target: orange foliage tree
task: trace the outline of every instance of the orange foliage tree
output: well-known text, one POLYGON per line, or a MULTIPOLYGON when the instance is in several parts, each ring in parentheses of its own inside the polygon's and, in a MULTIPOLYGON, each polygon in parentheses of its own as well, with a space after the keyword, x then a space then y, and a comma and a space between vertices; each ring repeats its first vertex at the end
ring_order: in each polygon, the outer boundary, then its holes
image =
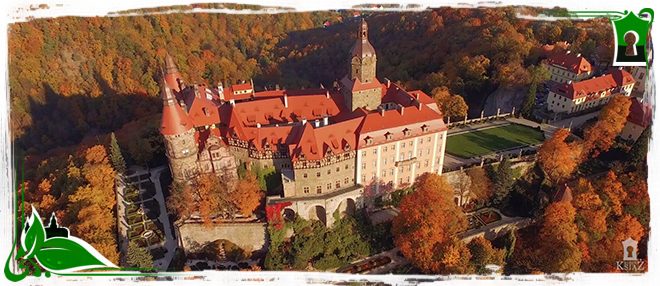
POLYGON ((538 157, 539 162, 545 172, 553 182, 558 183, 566 179, 574 172, 578 162, 577 162, 574 150, 565 140, 570 134, 567 130, 562 128, 556 131, 551 139, 545 141, 539 150, 538 157))
POLYGON ((213 225, 212 217, 222 215, 231 210, 229 209, 230 205, 227 200, 228 196, 227 187, 222 183, 217 175, 208 173, 207 174, 203 174, 197 177, 195 185, 193 189, 195 190, 195 202, 198 207, 198 211, 202 219, 204 226, 210 229, 213 225))
POLYGON ((256 175, 252 172, 246 172, 245 177, 236 184, 235 190, 229 192, 230 201, 234 204, 239 213, 240 213, 245 217, 251 216, 253 212, 260 204, 265 194, 260 188, 256 175))
POLYGON ((613 171, 609 171, 606 176, 602 183, 601 191, 604 196, 604 200, 611 209, 614 214, 618 215, 622 215, 623 209, 622 203, 627 198, 627 193, 624 191, 622 183, 618 181, 618 179, 616 175, 613 171))
POLYGON ((559 272, 568 272, 579 271, 581 262, 582 254, 577 243, 577 234, 578 230, 575 221, 575 209, 570 202, 557 202, 549 205, 546 210, 544 216, 544 221, 540 236, 541 253, 547 257, 541 267, 543 271, 552 273, 559 272))
POLYGON ((589 150, 584 155, 598 156, 602 152, 607 151, 613 144, 617 134, 621 132, 627 121, 627 118, 629 114, 629 109, 632 103, 629 97, 622 95, 615 95, 599 113, 598 122, 584 131, 584 140, 583 144, 586 146, 585 150, 589 150))
POLYGON ((459 253, 463 252, 460 247, 446 244, 454 235, 463 231, 467 228, 467 221, 462 211, 453 201, 453 190, 445 181, 444 177, 434 174, 426 174, 421 177, 413 193, 404 197, 399 207, 400 213, 393 221, 392 232, 395 236, 395 243, 406 257, 410 259, 414 265, 426 273, 441 273, 455 265, 449 262, 451 257, 442 257, 442 249, 451 248, 459 253))

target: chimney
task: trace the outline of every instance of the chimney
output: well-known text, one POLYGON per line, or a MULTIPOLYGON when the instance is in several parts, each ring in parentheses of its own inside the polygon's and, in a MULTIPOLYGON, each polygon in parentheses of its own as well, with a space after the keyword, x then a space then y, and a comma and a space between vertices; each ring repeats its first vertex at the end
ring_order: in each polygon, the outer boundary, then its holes
POLYGON ((384 117, 385 113, 385 108, 383 107, 379 107, 378 110, 381 116, 384 117))
POLYGON ((231 98, 230 103, 232 106, 233 107, 237 106, 235 105, 235 101, 236 100, 232 99, 231 98))
POLYGON ((417 103, 418 110, 421 110, 422 109, 422 105, 421 101, 417 100, 416 101, 416 105, 417 103))
POLYGON ((179 103, 179 104, 186 114, 187 114, 187 108, 185 103, 184 100, 180 100, 179 103))
POLYGON ((306 125, 307 122, 306 117, 302 117, 302 124, 303 126, 306 125))
POLYGON ((328 124, 328 118, 327 114, 324 114, 323 117, 323 126, 327 126, 328 124))
POLYGON ((205 107, 204 109, 203 107, 204 114, 205 112, 206 117, 210 117, 210 111, 209 109, 205 107))
POLYGON ((419 93, 415 92, 417 93, 414 93, 415 99, 418 100, 419 100, 419 93))
POLYGON ((275 90, 280 90, 280 88, 279 84, 276 84, 275 86, 275 90))
POLYGON ((320 120, 316 119, 314 123, 315 128, 316 128, 320 127, 320 120))
POLYGON ((397 109, 403 117, 404 113, 404 109, 403 105, 399 104, 397 104, 397 109))
POLYGON ((261 128, 261 124, 259 123, 258 122, 256 126, 258 127, 256 128, 261 128))
POLYGON ((571 83, 572 85, 572 80, 570 80, 566 83, 570 85, 571 83))
POLYGON ((391 82, 389 78, 385 78, 387 88, 391 88, 390 87, 391 82))
POLYGON ((326 99, 330 99, 329 91, 327 89, 326 92, 326 99))
POLYGON ((288 97, 285 93, 283 99, 285 108, 288 108, 288 97))
POLYGON ((196 82, 194 85, 194 93, 196 98, 200 98, 201 96, 199 92, 199 86, 196 82))

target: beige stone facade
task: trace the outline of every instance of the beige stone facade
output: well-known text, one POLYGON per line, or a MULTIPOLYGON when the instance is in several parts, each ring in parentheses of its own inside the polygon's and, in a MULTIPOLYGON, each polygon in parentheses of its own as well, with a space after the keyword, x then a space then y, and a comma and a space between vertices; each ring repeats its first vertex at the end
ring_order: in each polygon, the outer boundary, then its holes
POLYGON ((182 134, 172 135, 164 135, 164 142, 167 156, 169 160, 173 179, 178 180, 187 180, 195 177, 199 172, 199 166, 197 160, 197 156, 198 152, 197 145, 194 139, 194 134, 195 130, 192 129, 182 134))

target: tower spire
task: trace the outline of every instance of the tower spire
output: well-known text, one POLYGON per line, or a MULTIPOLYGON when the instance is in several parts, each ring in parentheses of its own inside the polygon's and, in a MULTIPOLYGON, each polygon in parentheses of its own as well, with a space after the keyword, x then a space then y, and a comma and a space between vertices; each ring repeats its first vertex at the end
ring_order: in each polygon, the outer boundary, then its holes
POLYGON ((177 66, 176 66, 172 57, 167 51, 166 54, 165 60, 166 68, 166 73, 167 75, 180 73, 178 71, 178 70, 177 66))
POLYGON ((161 94, 163 101, 164 106, 174 106, 176 103, 176 99, 171 89, 166 81, 164 77, 161 80, 161 94))

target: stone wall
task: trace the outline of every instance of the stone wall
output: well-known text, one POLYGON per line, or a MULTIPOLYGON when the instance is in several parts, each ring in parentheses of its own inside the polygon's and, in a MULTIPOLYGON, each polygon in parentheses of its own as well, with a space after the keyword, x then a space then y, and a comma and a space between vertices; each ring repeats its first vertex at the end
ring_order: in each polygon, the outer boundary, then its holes
POLYGON ((347 187, 355 185, 354 179, 355 177, 355 159, 352 158, 318 168, 294 169, 295 193, 295 197, 313 196, 318 195, 316 188, 317 186, 321 186, 322 194, 328 193, 343 189, 347 187), (340 180, 340 188, 336 188, 336 181, 340 180), (309 193, 304 193, 304 187, 309 187, 309 193), (328 183, 331 184, 331 189, 326 188, 328 183), (317 173, 320 173, 320 177, 317 177, 317 173), (344 183, 346 179, 348 179, 348 183, 344 183), (305 178, 305 174, 307 174, 307 178, 305 178))
POLYGON ((267 250, 268 243, 267 236, 267 223, 226 223, 215 225, 210 229, 205 227, 199 223, 188 223, 179 227, 180 239, 186 253, 194 253, 200 250, 209 243, 221 239, 225 239, 234 243, 245 250, 256 251, 263 251, 267 250))
POLYGON ((498 225, 493 226, 486 229, 482 231, 465 236, 461 237, 462 241, 467 243, 473 239, 480 236, 488 240, 493 240, 501 236, 508 234, 512 230, 521 229, 526 227, 530 225, 534 220, 530 218, 525 218, 523 219, 517 220, 509 222, 504 222, 498 225))

